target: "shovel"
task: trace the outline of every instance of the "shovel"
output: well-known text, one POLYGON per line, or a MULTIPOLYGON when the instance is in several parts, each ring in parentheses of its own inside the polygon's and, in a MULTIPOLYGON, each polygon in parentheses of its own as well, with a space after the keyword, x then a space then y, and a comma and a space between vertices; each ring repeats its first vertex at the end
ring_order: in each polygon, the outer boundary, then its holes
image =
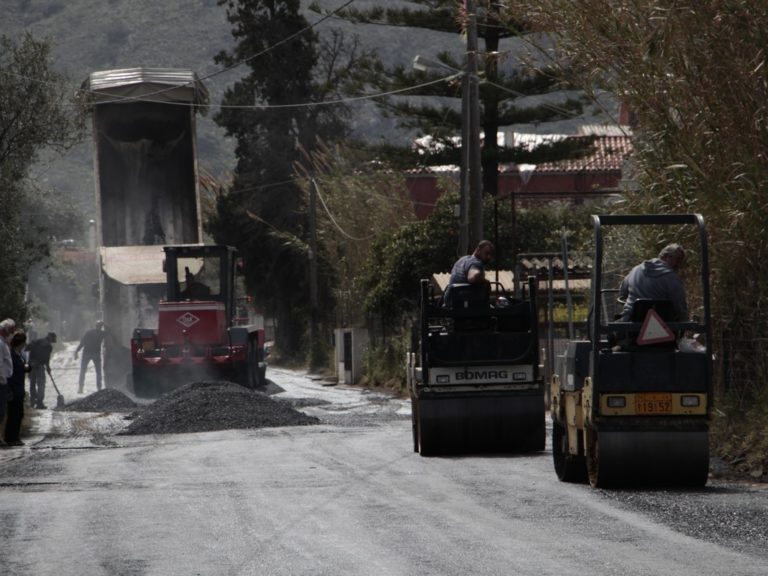
POLYGON ((57 393, 57 408, 61 408, 66 404, 64 396, 62 395, 57 386, 50 370, 48 370, 48 374, 50 378, 55 390, 57 393))

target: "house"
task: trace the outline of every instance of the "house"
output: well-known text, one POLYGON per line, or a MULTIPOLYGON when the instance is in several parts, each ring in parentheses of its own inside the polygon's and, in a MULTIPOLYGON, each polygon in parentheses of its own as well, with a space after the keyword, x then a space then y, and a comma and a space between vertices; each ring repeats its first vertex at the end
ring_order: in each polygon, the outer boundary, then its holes
MULTIPOLYGON (((554 201, 579 204, 616 195, 621 192, 626 162, 632 151, 631 137, 621 128, 583 127, 578 135, 507 134, 505 138, 513 140, 515 146, 533 147, 551 140, 572 139, 582 140, 588 151, 581 157, 536 165, 528 164, 501 165, 499 172, 499 198, 513 198, 518 206, 527 206, 554 201)), ((449 177, 458 181, 459 171, 457 167, 442 167, 409 172, 406 176, 406 183, 416 216, 420 219, 426 218, 432 211, 437 200, 443 192, 439 185, 440 178, 449 177)))

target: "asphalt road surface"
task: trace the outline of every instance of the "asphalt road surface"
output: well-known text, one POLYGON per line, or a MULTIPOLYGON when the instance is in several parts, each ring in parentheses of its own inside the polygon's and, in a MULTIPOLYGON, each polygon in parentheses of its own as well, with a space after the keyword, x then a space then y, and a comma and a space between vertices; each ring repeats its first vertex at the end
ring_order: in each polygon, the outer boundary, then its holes
MULTIPOLYGON (((468 574, 588 576, 618 575, 763 576, 768 574, 768 490, 761 486, 716 481, 701 491, 605 491, 557 482, 549 452, 531 456, 423 458, 412 451, 408 401, 352 388, 329 387, 298 372, 271 368, 269 378, 308 413, 320 417, 322 425, 155 436, 114 436, 125 424, 123 416, 39 411, 26 448, 0 451, 0 572, 13 576, 76 575, 463 575, 468 574)), ((64 396, 76 395, 76 370, 65 370, 72 360, 60 354, 53 370, 64 396)))

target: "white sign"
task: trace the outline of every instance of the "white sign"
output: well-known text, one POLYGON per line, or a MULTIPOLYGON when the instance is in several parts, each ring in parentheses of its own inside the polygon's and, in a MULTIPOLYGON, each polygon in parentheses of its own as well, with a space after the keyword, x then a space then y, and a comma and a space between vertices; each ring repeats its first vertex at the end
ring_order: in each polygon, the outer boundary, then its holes
POLYGON ((664 322, 654 309, 649 309, 646 315, 637 340, 637 345, 645 345, 657 343, 675 341, 675 335, 664 322))
POLYGON ((189 312, 187 312, 180 316, 175 320, 186 328, 188 328, 200 321, 200 319, 194 315, 189 312))
POLYGON ((430 367, 429 372, 430 384, 435 385, 447 384, 458 385, 489 384, 502 384, 529 383, 533 381, 533 367, 530 365, 508 366, 477 366, 455 367, 430 367))

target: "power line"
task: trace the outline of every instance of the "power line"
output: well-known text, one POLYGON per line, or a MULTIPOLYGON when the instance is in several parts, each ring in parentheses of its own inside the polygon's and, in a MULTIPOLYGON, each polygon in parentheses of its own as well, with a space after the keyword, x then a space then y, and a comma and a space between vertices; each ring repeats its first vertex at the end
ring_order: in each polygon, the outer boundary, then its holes
POLYGON ((310 179, 310 180, 321 203, 326 213, 333 224, 339 231, 344 236, 353 241, 364 241, 374 237, 375 233, 365 237, 355 237, 346 232, 338 223, 333 216, 319 191, 319 188, 314 178, 310 179))
MULTIPOLYGON (((345 104, 351 102, 369 100, 399 94, 453 80, 461 74, 454 74, 426 82, 385 92, 376 93, 324 101, 287 104, 265 104, 243 105, 203 104, 195 105, 202 108, 243 109, 259 109, 263 110, 274 109, 300 108, 329 105, 345 104)), ((182 106, 189 106, 189 103, 147 99, 143 97, 133 97, 129 100, 134 102, 155 103, 182 106)), ((18 74, 11 75, 35 82, 51 84, 50 82, 29 77, 18 74)), ((99 103, 100 104, 108 104, 122 101, 121 98, 99 103)), ((75 106, 77 104, 69 104, 75 106)))
MULTIPOLYGON (((255 192, 289 184, 297 184, 306 181, 307 177, 298 176, 287 180, 242 188, 230 188, 231 191, 239 193, 246 192, 255 192)), ((390 196, 369 190, 362 190, 366 195, 382 198, 389 201, 395 201, 403 203, 407 203, 416 206, 435 207, 437 204, 433 202, 426 202, 390 196)), ((315 176, 314 179, 325 182, 332 182, 334 179, 330 177, 315 176)))
MULTIPOLYGON (((344 104, 352 102, 369 100, 404 93, 455 79, 460 74, 455 74, 448 76, 432 80, 427 82, 390 91, 331 100, 326 100, 315 102, 308 102, 288 104, 263 104, 241 105, 206 104, 197 104, 196 106, 203 108, 240 109, 253 109, 266 110, 275 109, 308 108, 318 106, 335 105, 344 104)), ((130 99, 133 102, 156 103, 184 106, 189 106, 189 103, 181 102, 170 102, 158 100, 147 99, 143 97, 135 97, 130 99)), ((118 99, 99 103, 99 105, 119 102, 122 100, 118 99)))
MULTIPOLYGON (((527 97, 531 95, 515 90, 485 79, 482 83, 490 85, 496 88, 519 97, 527 97)), ((575 118, 579 116, 580 114, 568 109, 560 107, 556 105, 544 103, 540 106, 562 114, 568 116, 575 118)))
MULTIPOLYGON (((355 0, 348 0, 348 1, 314 22, 292 34, 282 39, 260 51, 229 66, 206 75, 200 76, 196 81, 201 81, 209 79, 229 71, 268 53, 278 47, 289 42, 295 38, 316 27, 326 20, 335 16, 336 14, 355 2, 355 0)), ((127 96, 111 95, 116 99, 107 103, 118 101, 136 101, 153 102, 150 100, 145 100, 146 96, 153 96, 163 94, 170 91, 178 89, 180 86, 174 86, 165 88, 139 96, 127 96)), ((19 74, 10 73, 17 77, 36 82, 55 85, 55 82, 38 79, 19 74)), ((78 89, 78 92, 87 92, 93 95, 94 91, 78 89)), ((181 85, 186 86, 193 84, 188 82, 181 85)))
MULTIPOLYGON (((311 30, 340 11, 352 4, 356 0, 348 0, 347 2, 330 12, 318 20, 256 53, 248 57, 238 61, 231 65, 222 69, 200 77, 196 80, 201 82, 229 71, 266 54, 278 47, 311 30)), ((146 102, 145 97, 157 95, 178 89, 179 85, 166 88, 140 96, 115 96, 115 101, 137 101, 146 102)), ((188 86, 193 84, 193 82, 187 82, 181 86, 188 86)))
POLYGON ((267 53, 277 47, 288 42, 302 34, 314 28, 326 20, 331 18, 336 14, 353 3, 356 0, 348 0, 347 2, 327 14, 315 22, 289 36, 266 48, 260 52, 241 60, 230 66, 219 71, 214 72, 206 76, 201 77, 200 80, 205 80, 226 72, 235 68, 267 53))

